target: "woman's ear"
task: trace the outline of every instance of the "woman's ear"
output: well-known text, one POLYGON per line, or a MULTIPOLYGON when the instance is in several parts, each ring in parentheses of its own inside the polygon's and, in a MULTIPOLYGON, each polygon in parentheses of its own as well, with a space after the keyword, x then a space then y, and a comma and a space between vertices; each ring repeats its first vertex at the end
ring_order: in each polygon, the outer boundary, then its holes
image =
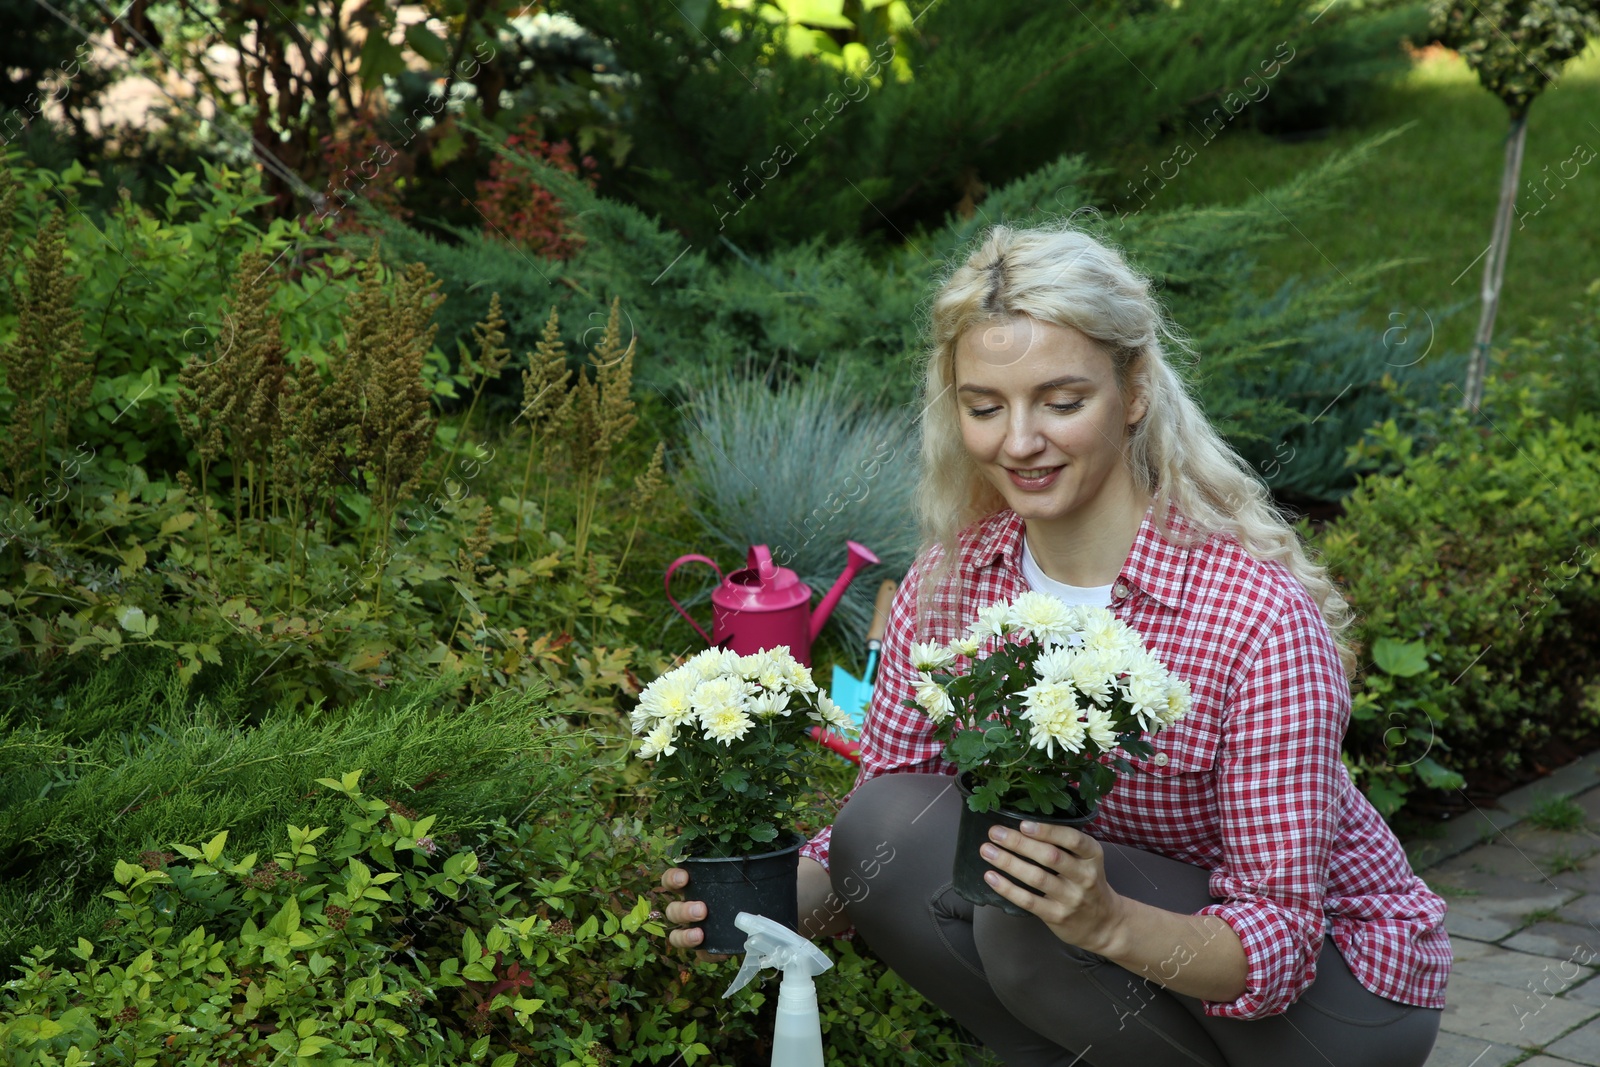
POLYGON ((1127 426, 1130 432, 1143 420, 1148 410, 1148 402, 1145 394, 1141 392, 1132 399, 1128 406, 1127 426))

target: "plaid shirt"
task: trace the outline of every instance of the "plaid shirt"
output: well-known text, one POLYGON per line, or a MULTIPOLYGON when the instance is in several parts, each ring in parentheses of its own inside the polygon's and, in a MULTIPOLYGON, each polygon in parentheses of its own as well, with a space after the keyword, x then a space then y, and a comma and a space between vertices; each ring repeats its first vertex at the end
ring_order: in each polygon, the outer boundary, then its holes
MULTIPOLYGON (((1218 915, 1239 934, 1248 962, 1246 991, 1233 1002, 1204 1002, 1208 1015, 1247 1019, 1282 1013, 1312 984, 1324 934, 1328 930, 1359 983, 1378 995, 1407 1004, 1442 1009, 1452 953, 1443 925, 1445 903, 1413 873, 1396 837, 1351 780, 1339 754, 1352 702, 1335 646, 1315 603, 1283 564, 1256 560, 1234 539, 1217 534, 1191 549, 1168 542, 1157 530, 1148 512, 1113 589, 1113 613, 1140 633, 1150 651, 1192 686, 1192 709, 1185 718, 1156 736, 1156 751, 1102 800, 1091 829, 1096 839, 1150 851, 1208 869, 1214 903, 1196 913, 1218 915)), ((915 562, 892 605, 872 707, 862 734, 860 783, 884 773, 954 773, 923 714, 903 704, 913 693, 909 652, 913 640, 947 642, 967 630, 979 608, 1028 591, 1020 566, 1023 521, 1008 508, 976 524, 962 534, 959 566, 932 596, 924 631, 916 632, 916 587, 942 553, 935 545, 915 562)), ((802 853, 826 865, 831 827, 807 843, 802 853)), ((1184 530, 1182 517, 1173 512, 1173 529, 1184 530)))

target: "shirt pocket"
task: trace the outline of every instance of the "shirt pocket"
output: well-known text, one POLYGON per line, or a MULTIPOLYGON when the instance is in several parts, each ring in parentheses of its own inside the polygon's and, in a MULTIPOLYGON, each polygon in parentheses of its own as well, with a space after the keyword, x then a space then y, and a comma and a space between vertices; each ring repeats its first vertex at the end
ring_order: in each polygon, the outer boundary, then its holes
POLYGON ((1219 744, 1218 732, 1199 721, 1191 722, 1186 719, 1149 739, 1153 750, 1149 757, 1128 759, 1139 775, 1149 775, 1157 778, 1172 779, 1182 775, 1209 775, 1216 767, 1219 744))

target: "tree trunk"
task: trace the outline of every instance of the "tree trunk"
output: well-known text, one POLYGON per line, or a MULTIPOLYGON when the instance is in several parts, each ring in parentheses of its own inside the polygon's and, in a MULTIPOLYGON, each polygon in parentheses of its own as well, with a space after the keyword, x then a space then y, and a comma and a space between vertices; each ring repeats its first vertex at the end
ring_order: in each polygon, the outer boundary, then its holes
POLYGON ((1513 112, 1507 138, 1499 201, 1481 287, 1482 309, 1469 368, 1463 405, 1476 413, 1483 398, 1490 346, 1502 287, 1527 128, 1527 112, 1513 112))

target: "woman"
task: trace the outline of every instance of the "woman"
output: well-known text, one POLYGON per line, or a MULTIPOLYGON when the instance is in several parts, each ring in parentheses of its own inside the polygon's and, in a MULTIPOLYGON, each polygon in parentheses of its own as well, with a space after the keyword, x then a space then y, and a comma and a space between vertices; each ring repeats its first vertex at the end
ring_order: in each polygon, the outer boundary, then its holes
MULTIPOLYGON (((837 819, 802 851, 799 907, 814 937, 852 925, 891 967, 1012 1065, 1419 1066, 1437 1034, 1451 954, 1442 923, 1445 904, 1413 874, 1395 837, 1350 780, 1340 758, 1354 658, 1340 637, 1350 611, 1270 502, 1264 485, 1211 427, 1165 359, 1161 339, 1173 339, 1145 280, 1108 247, 1074 228, 1015 230, 1001 226, 948 278, 935 298, 926 378, 920 508, 928 540, 893 605, 857 783, 837 819), (965 902, 949 887, 959 798, 926 718, 913 707, 912 641, 946 642, 967 630, 979 608, 1033 588, 1079 603, 1107 606, 1192 688, 1192 708, 1111 792, 1085 830, 1037 824, 993 832, 983 856, 1043 895, 989 876, 998 891, 1032 914, 1016 917, 965 902)), ((688 925, 705 914, 699 901, 669 904, 668 920, 688 925)), ((694 947, 701 932, 690 925, 669 935, 674 946, 694 947)), ((683 872, 671 869, 662 884, 681 889, 683 872)))

